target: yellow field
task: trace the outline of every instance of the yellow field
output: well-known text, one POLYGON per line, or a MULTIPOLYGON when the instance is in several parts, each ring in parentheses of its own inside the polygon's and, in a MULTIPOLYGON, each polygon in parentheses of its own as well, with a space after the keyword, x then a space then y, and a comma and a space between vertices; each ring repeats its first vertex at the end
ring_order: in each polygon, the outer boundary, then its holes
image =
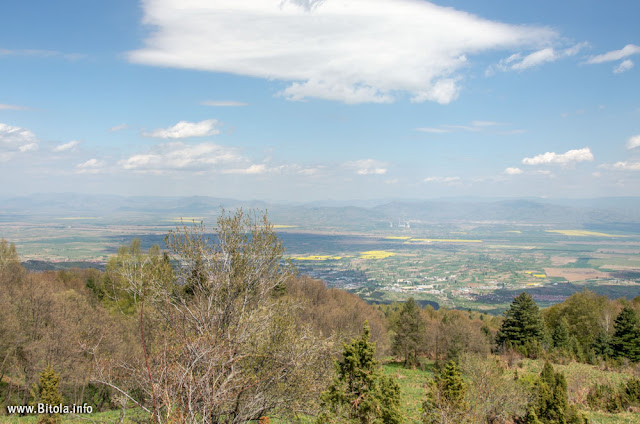
POLYGON ((384 238, 386 239, 395 240, 407 240, 411 239, 411 237, 405 236, 388 236, 384 238))
POLYGON ((343 258, 341 256, 319 255, 312 255, 310 256, 295 256, 290 258, 290 259, 300 261, 317 261, 334 260, 338 260, 343 258))
POLYGON ((537 278, 546 278, 546 275, 544 274, 538 274, 536 273, 531 275, 537 278))
POLYGON ((600 232, 589 231, 583 230, 546 230, 547 232, 563 234, 564 235, 571 236, 586 237, 590 236, 607 237, 616 237, 614 238, 623 237, 627 237, 629 236, 609 234, 600 232))
POLYGON ((435 239, 417 238, 413 238, 408 241, 413 242, 440 242, 461 243, 482 243, 482 240, 462 239, 435 239))
POLYGON ((508 231, 504 231, 507 233, 514 233, 521 234, 521 231, 519 230, 510 230, 508 231))
POLYGON ((295 225, 286 225, 276 224, 271 226, 275 229, 277 229, 294 228, 295 228, 299 227, 295 225))
POLYGON ((397 254, 392 252, 386 251, 382 251, 375 250, 371 251, 361 252, 361 254, 360 258, 363 259, 383 259, 392 256, 396 255, 397 254))

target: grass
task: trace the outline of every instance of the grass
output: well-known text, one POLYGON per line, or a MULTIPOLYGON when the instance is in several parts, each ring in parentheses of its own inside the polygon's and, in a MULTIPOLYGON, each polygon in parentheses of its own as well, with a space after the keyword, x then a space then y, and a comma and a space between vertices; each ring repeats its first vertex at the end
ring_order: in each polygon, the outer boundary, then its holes
POLYGON ((425 385, 433 377, 432 364, 429 364, 425 370, 415 369, 405 369, 401 363, 395 362, 390 362, 383 365, 384 374, 395 378, 401 389, 401 398, 402 410, 405 415, 406 423, 419 423, 422 412, 422 404, 426 397, 426 392, 425 385))
MULTIPOLYGON (((120 417, 121 411, 109 411, 91 414, 69 415, 63 415, 61 418, 61 424, 74 423, 110 424, 116 423, 120 423, 120 417)), ((149 415, 140 409, 131 409, 126 411, 124 422, 126 424, 135 424, 148 423, 149 415)), ((0 416, 0 421, 4 424, 36 424, 39 416, 33 415, 31 416, 18 417, 16 416, 0 416)))

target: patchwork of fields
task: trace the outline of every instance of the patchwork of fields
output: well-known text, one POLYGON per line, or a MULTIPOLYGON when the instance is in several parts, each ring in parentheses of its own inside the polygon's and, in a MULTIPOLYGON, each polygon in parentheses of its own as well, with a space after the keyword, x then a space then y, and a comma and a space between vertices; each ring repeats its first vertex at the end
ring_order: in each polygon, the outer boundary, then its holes
MULTIPOLYGON (((475 223, 439 225, 425 225, 419 228, 373 229, 367 232, 333 228, 325 231, 285 223, 273 225, 286 247, 286 254, 301 272, 323 280, 329 285, 349 289, 369 301, 390 302, 413 297, 417 300, 448 307, 477 309, 497 312, 506 308, 515 293, 528 290, 541 305, 559 302, 574 292, 586 288, 615 297, 619 296, 634 297, 640 295, 640 234, 618 230, 598 231, 554 227, 550 225, 475 223)), ((0 219, 0 236, 16 244, 23 261, 46 261, 50 266, 63 267, 71 262, 98 267, 121 245, 128 243, 134 238, 140 238, 144 248, 156 244, 164 247, 164 236, 177 226, 199 224, 201 217, 156 216, 121 222, 86 216, 77 218, 68 217, 0 219)))

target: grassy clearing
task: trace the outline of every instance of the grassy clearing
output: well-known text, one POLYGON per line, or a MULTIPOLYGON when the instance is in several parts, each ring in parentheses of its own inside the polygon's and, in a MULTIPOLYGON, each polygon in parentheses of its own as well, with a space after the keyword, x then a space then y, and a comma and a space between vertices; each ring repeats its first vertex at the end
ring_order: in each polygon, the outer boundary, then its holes
POLYGON ((401 389, 401 395, 402 411, 404 412, 407 423, 419 423, 422 412, 422 404, 426 397, 426 393, 425 384, 433 377, 432 364, 427 365, 426 370, 412 369, 405 369, 401 363, 393 362, 389 362, 383 366, 384 374, 395 378, 401 389))

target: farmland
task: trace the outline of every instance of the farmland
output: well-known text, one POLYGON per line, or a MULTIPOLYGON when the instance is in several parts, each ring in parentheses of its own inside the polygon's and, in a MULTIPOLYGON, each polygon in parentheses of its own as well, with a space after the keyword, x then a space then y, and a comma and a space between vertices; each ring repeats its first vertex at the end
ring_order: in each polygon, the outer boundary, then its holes
MULTIPOLYGON (((372 226, 363 230, 350 226, 324 228, 276 221, 274 227, 285 246, 287 255, 301 272, 323 280, 330 286, 339 287, 352 291, 369 301, 387 303, 413 297, 418 300, 452 308, 468 308, 494 312, 503 311, 517 292, 529 291, 541 306, 560 302, 572 293, 586 288, 615 297, 620 296, 632 297, 640 295, 640 234, 615 227, 605 232, 574 229, 547 224, 491 223, 424 224, 410 228, 372 226)), ((164 245, 164 236, 176 226, 215 222, 215 217, 191 216, 187 217, 154 215, 115 219, 85 216, 75 217, 22 217, 15 219, 5 216, 0 223, 0 236, 16 243, 23 261, 43 261, 46 267, 84 266, 99 267, 122 245, 138 237, 145 248, 155 244, 164 245)), ((26 262, 34 266, 43 262, 26 262)))

